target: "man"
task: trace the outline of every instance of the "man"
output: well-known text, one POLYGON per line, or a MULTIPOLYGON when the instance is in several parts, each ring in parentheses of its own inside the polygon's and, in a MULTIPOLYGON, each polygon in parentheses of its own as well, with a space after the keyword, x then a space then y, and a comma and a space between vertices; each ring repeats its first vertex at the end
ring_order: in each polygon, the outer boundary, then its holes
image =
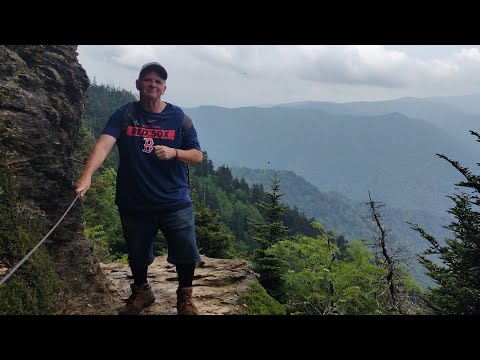
POLYGON ((91 186, 92 175, 103 163, 115 143, 117 143, 120 157, 116 188, 116 204, 119 210, 124 235, 128 250, 129 264, 134 280, 131 286, 132 293, 119 315, 137 314, 156 300, 147 279, 148 266, 154 261, 153 246, 155 237, 160 229, 167 240, 168 248, 168 261, 176 266, 179 283, 177 294, 177 310, 179 315, 198 315, 198 310, 192 300, 192 283, 196 264, 200 259, 195 235, 194 212, 190 196, 186 168, 186 164, 200 164, 203 158, 196 131, 190 120, 179 107, 160 100, 166 89, 167 71, 157 61, 143 65, 135 85, 141 96, 133 118, 127 122, 126 114, 131 112, 130 104, 123 105, 111 115, 89 158, 81 176, 76 184, 76 192, 82 198, 91 186), (191 126, 185 126, 184 122, 188 122, 191 126))

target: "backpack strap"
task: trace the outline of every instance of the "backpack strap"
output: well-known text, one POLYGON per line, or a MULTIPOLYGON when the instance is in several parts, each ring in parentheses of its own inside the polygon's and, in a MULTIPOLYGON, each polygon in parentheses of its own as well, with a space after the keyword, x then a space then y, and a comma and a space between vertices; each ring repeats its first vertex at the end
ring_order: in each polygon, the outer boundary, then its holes
MULTIPOLYGON (((192 120, 189 116, 185 114, 182 124, 182 133, 181 131, 182 139, 187 130, 188 132, 192 126, 192 120)), ((186 170, 188 185, 190 189, 190 173, 188 164, 186 164, 186 170)))
POLYGON ((192 126, 192 120, 189 116, 185 114, 184 121, 183 119, 182 126, 182 136, 184 135, 186 131, 190 130, 190 129, 192 126))
POLYGON ((124 121, 122 129, 122 133, 124 133, 127 128, 129 123, 134 123, 135 125, 139 125, 137 120, 137 116, 139 112, 139 101, 134 101, 136 102, 131 102, 128 107, 126 113, 124 117, 124 121))

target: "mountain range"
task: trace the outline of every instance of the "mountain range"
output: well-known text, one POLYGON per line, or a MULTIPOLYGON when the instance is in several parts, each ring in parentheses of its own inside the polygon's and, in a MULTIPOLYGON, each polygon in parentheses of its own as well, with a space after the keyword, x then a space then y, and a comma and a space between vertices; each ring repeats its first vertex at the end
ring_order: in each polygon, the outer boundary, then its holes
MULTIPOLYGON (((473 146, 455 135, 443 125, 447 120, 434 124, 431 116, 428 120, 407 116, 403 112, 388 112, 393 105, 386 106, 384 115, 378 103, 365 104, 359 107, 376 109, 377 114, 365 115, 373 110, 354 110, 357 103, 347 104, 328 104, 328 113, 325 109, 326 103, 310 103, 294 104, 264 108, 249 107, 232 109, 209 106, 185 109, 193 119, 202 145, 217 165, 223 164, 261 169, 289 170, 295 172, 323 192, 336 191, 356 201, 365 201, 368 197, 368 191, 373 191, 380 200, 393 207, 424 210, 442 214, 451 204, 446 195, 451 194, 453 184, 461 180, 461 175, 445 161, 437 157, 435 153, 442 153, 470 167, 477 159, 473 146)), ((468 115, 460 127, 468 128, 474 125, 468 115)), ((421 100, 422 106, 426 110, 433 102, 421 100)), ((399 111, 405 99, 400 99, 395 104, 399 111)), ((457 111, 458 119, 463 119, 457 111)), ((435 106, 431 105, 432 113, 435 106)))

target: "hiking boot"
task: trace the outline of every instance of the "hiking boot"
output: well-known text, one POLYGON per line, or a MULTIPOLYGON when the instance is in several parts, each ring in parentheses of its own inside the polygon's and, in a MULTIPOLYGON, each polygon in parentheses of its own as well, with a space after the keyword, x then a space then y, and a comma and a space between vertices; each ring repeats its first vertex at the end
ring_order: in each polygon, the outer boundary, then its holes
POLYGON ((192 293, 193 287, 188 287, 186 288, 178 288, 177 293, 177 307, 178 315, 199 315, 199 311, 195 305, 194 306, 192 293))
POLYGON ((119 315, 138 315, 140 312, 142 310, 151 304, 155 301, 155 297, 151 289, 150 285, 147 283, 139 286, 134 284, 130 285, 132 292, 130 296, 126 301, 126 305, 120 310, 119 315))

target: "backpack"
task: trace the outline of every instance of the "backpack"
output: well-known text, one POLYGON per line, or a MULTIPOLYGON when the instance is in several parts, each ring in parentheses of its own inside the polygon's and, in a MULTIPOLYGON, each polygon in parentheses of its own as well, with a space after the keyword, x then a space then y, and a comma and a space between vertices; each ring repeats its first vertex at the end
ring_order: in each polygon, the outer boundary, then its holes
MULTIPOLYGON (((124 119, 122 130, 122 135, 126 130, 130 122, 137 126, 140 124, 137 121, 137 116, 140 111, 140 101, 135 101, 130 103, 129 103, 124 119)), ((190 129, 192 125, 192 119, 185 114, 185 116, 182 122, 182 126, 181 135, 183 137, 186 131, 190 129)), ((186 163, 186 169, 187 179, 189 188, 190 188, 190 184, 189 167, 186 163)))

